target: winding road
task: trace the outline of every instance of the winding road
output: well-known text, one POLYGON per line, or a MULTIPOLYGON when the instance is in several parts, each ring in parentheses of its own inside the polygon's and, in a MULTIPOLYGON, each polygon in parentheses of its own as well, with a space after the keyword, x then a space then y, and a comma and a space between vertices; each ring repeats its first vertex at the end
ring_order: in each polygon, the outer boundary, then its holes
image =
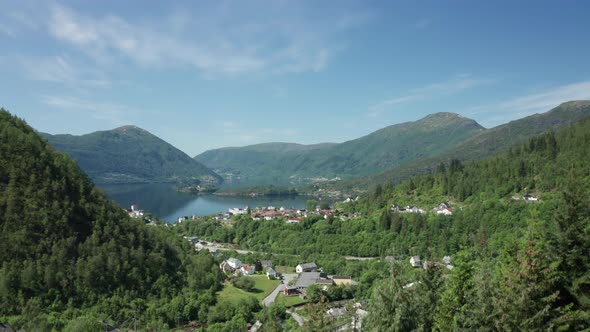
POLYGON ((283 282, 279 284, 271 294, 266 297, 263 301, 263 305, 265 306, 269 306, 274 303, 275 300, 277 296, 285 287, 291 280, 297 277, 297 274, 283 274, 283 282))

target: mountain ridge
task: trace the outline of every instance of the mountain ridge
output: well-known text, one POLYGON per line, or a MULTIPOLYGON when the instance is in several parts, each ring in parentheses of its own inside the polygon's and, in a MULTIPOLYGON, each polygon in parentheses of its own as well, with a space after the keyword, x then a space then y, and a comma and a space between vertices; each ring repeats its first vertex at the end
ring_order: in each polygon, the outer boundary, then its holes
POLYGON ((221 173, 241 176, 246 178, 265 179, 272 182, 296 178, 339 177, 351 177, 374 173, 413 159, 429 155, 439 150, 444 150, 455 145, 484 128, 474 120, 449 112, 433 113, 419 120, 390 125, 358 138, 339 143, 324 143, 305 145, 294 143, 266 143, 237 147, 232 147, 209 150, 195 156, 196 160, 221 173))
POLYGON ((127 125, 108 130, 98 131, 82 135, 61 134, 53 135, 45 133, 39 134, 58 150, 66 153, 79 162, 81 168, 97 183, 140 183, 163 182, 183 182, 211 184, 216 185, 222 182, 221 177, 203 165, 170 144, 146 130, 135 125, 127 125))
POLYGON ((444 154, 410 162, 410 163, 375 174, 342 181, 332 186, 327 185, 322 189, 336 189, 354 192, 354 188, 373 186, 377 184, 389 182, 397 183, 410 177, 431 172, 441 163, 447 163, 453 159, 464 161, 475 160, 493 155, 507 150, 516 145, 524 143, 533 137, 548 131, 555 130, 572 125, 590 116, 590 101, 583 100, 565 102, 543 113, 537 113, 490 128, 475 135, 444 154))

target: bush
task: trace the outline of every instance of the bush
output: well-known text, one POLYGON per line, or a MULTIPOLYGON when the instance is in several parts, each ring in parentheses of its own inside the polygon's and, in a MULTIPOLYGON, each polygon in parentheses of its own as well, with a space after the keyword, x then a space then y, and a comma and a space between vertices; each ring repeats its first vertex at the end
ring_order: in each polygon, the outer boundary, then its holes
POLYGON ((233 285, 238 288, 248 291, 250 291, 254 289, 255 282, 250 278, 245 276, 241 276, 233 280, 233 285))

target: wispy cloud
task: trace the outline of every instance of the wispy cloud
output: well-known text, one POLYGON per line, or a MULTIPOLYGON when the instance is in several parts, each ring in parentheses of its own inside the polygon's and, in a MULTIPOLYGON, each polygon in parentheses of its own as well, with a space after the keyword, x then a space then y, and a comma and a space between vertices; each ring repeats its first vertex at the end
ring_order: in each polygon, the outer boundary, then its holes
POLYGON ((511 120, 536 113, 544 112, 564 102, 575 100, 590 100, 590 81, 584 81, 576 83, 568 84, 545 89, 529 94, 516 97, 495 103, 478 106, 468 109, 463 113, 470 116, 477 115, 483 115, 486 117, 481 120, 484 125, 496 125, 511 120))
POLYGON ((376 117, 387 111, 394 109, 402 105, 443 97, 459 93, 463 91, 483 85, 493 83, 494 79, 484 78, 479 78, 466 74, 462 74, 445 81, 429 84, 425 86, 407 91, 405 94, 394 97, 377 103, 370 106, 368 114, 369 117, 376 117))
POLYGON ((140 112, 132 108, 114 103, 108 102, 100 102, 81 99, 73 97, 51 96, 44 96, 41 101, 48 106, 64 110, 87 113, 93 119, 107 121, 116 126, 124 125, 130 123, 126 119, 131 118, 140 112))
POLYGON ((63 56, 53 56, 55 57, 39 58, 26 57, 18 60, 24 69, 27 77, 32 80, 49 82, 62 84, 77 88, 84 87, 111 87, 111 82, 103 72, 75 62, 67 57, 63 56))
MULTIPOLYGON (((7 3, 0 4, 0 34, 13 38, 16 38, 19 33, 25 30, 36 30, 40 27, 38 23, 32 15, 27 13, 27 11, 15 10, 14 8, 10 8, 15 4, 7 3)), ((28 8, 28 4, 24 4, 24 8, 28 8)))
MULTIPOLYGON (((193 68, 206 76, 233 75, 257 72, 278 73, 320 71, 327 65, 338 48, 331 43, 332 37, 363 22, 355 16, 337 15, 335 19, 327 19, 320 23, 305 21, 304 16, 272 17, 273 14, 289 12, 276 10, 267 14, 271 15, 264 20, 257 20, 255 16, 246 21, 234 8, 227 10, 228 5, 223 5, 200 13, 183 14, 175 13, 168 20, 164 19, 157 24, 134 23, 115 15, 107 15, 103 17, 90 17, 65 6, 55 5, 51 8, 51 16, 48 23, 49 31, 54 38, 78 48, 99 62, 108 62, 121 57, 131 60, 139 65, 160 66, 183 66, 193 68), (188 29, 189 24, 198 24, 188 29)), ((263 8, 280 6, 277 3, 263 8)), ((359 17, 367 16, 360 12, 359 17)))

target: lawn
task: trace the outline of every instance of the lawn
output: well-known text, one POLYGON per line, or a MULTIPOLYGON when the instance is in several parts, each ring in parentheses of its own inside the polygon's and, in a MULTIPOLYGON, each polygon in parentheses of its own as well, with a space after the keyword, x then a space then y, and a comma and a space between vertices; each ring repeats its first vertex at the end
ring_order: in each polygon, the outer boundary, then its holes
POLYGON ((276 266, 275 269, 278 272, 282 274, 290 274, 295 273, 295 267, 289 266, 276 266))
POLYGON ((308 301, 303 299, 302 299, 298 296, 284 296, 283 294, 279 294, 275 300, 275 303, 284 305, 285 307, 289 307, 295 305, 305 303, 308 301))
POLYGON ((235 287, 230 283, 225 281, 224 285, 223 290, 217 293, 218 301, 223 302, 223 301, 236 302, 249 297, 254 297, 260 301, 261 301, 267 296, 278 286, 281 281, 279 280, 270 280, 264 275, 253 275, 248 277, 255 281, 254 291, 250 292, 235 287))

